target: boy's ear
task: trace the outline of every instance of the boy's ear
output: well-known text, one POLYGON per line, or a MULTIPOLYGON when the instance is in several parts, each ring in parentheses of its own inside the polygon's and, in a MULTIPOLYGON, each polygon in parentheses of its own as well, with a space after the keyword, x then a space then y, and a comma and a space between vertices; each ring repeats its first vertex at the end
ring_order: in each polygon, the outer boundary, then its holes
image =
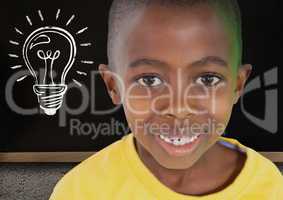
POLYGON ((246 82, 248 79, 252 71, 252 66, 250 64, 246 64, 241 66, 240 67, 238 71, 236 83, 236 86, 234 94, 234 104, 236 104, 241 96, 242 96, 246 82))
POLYGON ((109 69, 108 65, 100 64, 99 67, 99 71, 101 76, 105 83, 108 93, 112 100, 113 104, 117 105, 120 104, 121 104, 121 100, 119 92, 117 83, 113 72, 109 69))

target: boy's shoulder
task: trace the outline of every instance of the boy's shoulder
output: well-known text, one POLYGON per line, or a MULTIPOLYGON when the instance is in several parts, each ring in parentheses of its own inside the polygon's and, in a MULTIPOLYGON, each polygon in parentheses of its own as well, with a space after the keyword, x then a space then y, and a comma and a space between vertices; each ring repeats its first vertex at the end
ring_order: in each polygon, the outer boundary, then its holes
POLYGON ((84 171, 88 173, 95 173, 95 170, 97 170, 101 173, 103 173, 104 169, 108 171, 104 173, 109 173, 111 169, 111 168, 115 167, 116 170, 121 164, 121 160, 122 162, 123 154, 122 156, 125 146, 125 140, 130 136, 128 135, 127 135, 99 151, 95 153, 83 161, 68 172, 68 173, 73 174, 80 173, 84 171))
POLYGON ((254 173, 254 176, 263 177, 269 177, 269 179, 275 179, 280 180, 283 185, 283 178, 281 173, 277 166, 270 160, 264 156, 260 153, 249 147, 244 145, 237 140, 235 139, 225 137, 221 137, 220 141, 221 140, 227 143, 227 142, 231 144, 239 150, 246 153, 247 159, 244 167, 250 170, 250 173, 254 173))
MULTIPOLYGON (((122 179, 126 174, 125 170, 126 166, 125 159, 122 155, 125 147, 125 140, 130 136, 124 136, 123 138, 117 141, 92 155, 70 170, 60 179, 54 188, 52 195, 50 200, 53 200, 53 196, 57 200, 58 196, 68 193, 70 196, 74 196, 74 191, 77 191, 79 193, 84 192, 82 190, 86 191, 98 189, 104 185, 110 187, 114 185, 116 179, 122 179)), ((63 197, 66 199, 66 196, 63 197)))
POLYGON ((243 167, 235 182, 241 183, 245 183, 243 189, 246 194, 241 195, 247 195, 245 199, 250 199, 251 197, 249 195, 262 195, 262 199, 279 199, 283 198, 283 177, 280 171, 276 165, 272 161, 268 159, 258 152, 253 149, 242 144, 238 140, 234 139, 221 137, 221 141, 228 142, 232 148, 236 147, 240 150, 246 153, 247 158, 243 167), (274 196, 274 198, 271 197, 274 196))

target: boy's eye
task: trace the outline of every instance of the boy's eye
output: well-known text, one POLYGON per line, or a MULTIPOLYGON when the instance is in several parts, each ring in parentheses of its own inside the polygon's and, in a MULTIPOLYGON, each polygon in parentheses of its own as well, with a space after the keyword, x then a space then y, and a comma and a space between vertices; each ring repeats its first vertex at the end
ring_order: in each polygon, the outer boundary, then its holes
POLYGON ((139 84, 146 87, 154 87, 158 86, 164 82, 159 78, 156 76, 152 76, 152 75, 150 76, 144 76, 140 78, 137 79, 138 84, 139 84))
POLYGON ((219 76, 211 74, 206 74, 208 75, 204 75, 200 77, 196 80, 196 83, 202 85, 209 87, 211 87, 215 86, 221 82, 222 80, 223 79, 219 77, 219 76))

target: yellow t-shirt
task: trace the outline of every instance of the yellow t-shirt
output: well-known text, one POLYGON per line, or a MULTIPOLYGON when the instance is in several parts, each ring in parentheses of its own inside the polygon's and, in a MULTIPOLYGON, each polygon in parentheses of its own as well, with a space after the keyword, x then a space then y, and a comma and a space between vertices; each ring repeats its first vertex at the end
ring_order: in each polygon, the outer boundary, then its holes
POLYGON ((133 134, 130 134, 95 154, 87 159, 71 170, 58 182, 49 200, 199 200, 197 199, 206 200, 283 200, 283 178, 280 172, 272 162, 265 158, 255 151, 239 143, 237 140, 221 137, 219 142, 224 142, 231 146, 238 147, 246 152, 247 159, 242 170, 234 182, 219 192, 204 196, 199 197, 180 194, 175 192, 164 185, 144 166, 137 153, 134 145, 133 134))

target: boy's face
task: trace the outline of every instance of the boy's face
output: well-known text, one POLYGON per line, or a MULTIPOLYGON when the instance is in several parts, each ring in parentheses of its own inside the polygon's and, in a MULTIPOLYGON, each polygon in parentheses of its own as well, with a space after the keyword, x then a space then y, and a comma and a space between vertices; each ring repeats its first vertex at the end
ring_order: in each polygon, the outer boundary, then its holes
POLYGON ((233 57, 232 52, 233 45, 221 20, 210 7, 203 5, 189 9, 183 9, 171 7, 150 6, 129 21, 122 28, 122 32, 117 39, 115 67, 117 68, 118 75, 122 78, 125 90, 119 90, 117 79, 107 73, 108 67, 100 65, 101 72, 114 103, 118 103, 119 98, 123 98, 123 104, 128 123, 137 140, 139 147, 147 151, 161 166, 172 169, 184 169, 190 167, 204 155, 210 147, 214 145, 224 130, 229 120, 233 105, 237 102, 250 71, 250 66, 244 66, 235 73, 231 65, 233 57))

